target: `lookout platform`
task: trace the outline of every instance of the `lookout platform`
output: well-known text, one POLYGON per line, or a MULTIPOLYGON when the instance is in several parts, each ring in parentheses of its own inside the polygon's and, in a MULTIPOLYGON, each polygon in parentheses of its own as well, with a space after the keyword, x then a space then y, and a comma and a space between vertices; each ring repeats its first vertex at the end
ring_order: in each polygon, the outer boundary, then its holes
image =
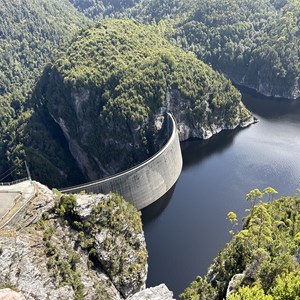
POLYGON ((29 180, 23 180, 23 181, 10 184, 10 183, 0 184, 0 229, 7 225, 14 216, 23 208, 27 205, 30 200, 34 197, 36 193, 36 189, 33 183, 29 180))

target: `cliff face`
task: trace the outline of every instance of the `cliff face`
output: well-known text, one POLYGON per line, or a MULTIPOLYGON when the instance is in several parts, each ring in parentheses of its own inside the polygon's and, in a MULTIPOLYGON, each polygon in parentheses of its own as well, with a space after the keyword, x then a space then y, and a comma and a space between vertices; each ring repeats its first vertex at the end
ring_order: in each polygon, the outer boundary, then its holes
POLYGON ((185 141, 192 138, 204 139, 208 139, 223 130, 231 130, 237 127, 243 128, 258 121, 254 117, 250 115, 241 102, 236 101, 234 109, 234 113, 232 113, 232 119, 228 117, 228 107, 226 108, 215 109, 208 101, 201 104, 202 108, 202 118, 200 119, 196 116, 189 113, 191 103, 186 99, 183 96, 178 90, 172 90, 167 92, 166 96, 165 107, 173 113, 177 122, 180 140, 185 141))
POLYGON ((116 195, 93 195, 61 196, 53 193, 42 185, 38 185, 38 196, 11 223, 9 228, 1 229, 0 240, 1 253, 0 258, 0 287, 9 287, 22 293, 27 300, 34 299, 105 299, 120 300, 132 295, 144 289, 147 275, 147 252, 139 214, 132 206, 116 195))
POLYGON ((194 54, 185 52, 173 46, 163 38, 159 31, 158 27, 141 25, 130 20, 105 20, 81 32, 61 51, 56 62, 46 70, 37 87, 33 102, 45 106, 64 134, 72 154, 83 174, 90 179, 97 179, 126 169, 144 160, 155 153, 165 141, 167 130, 163 124, 163 113, 167 111, 173 112, 178 122, 181 140, 192 138, 207 138, 224 129, 231 129, 253 122, 251 115, 243 105, 240 94, 227 79, 196 58, 194 54))

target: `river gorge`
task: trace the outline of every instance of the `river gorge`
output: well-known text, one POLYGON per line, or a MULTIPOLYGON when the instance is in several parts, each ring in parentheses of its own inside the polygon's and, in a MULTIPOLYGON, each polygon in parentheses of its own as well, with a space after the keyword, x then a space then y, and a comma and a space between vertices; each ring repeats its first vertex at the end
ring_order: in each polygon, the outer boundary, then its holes
POLYGON ((244 196, 253 188, 263 189, 268 186, 273 186, 282 195, 288 195, 295 194, 297 188, 300 188, 300 163, 299 159, 300 147, 300 101, 294 101, 266 98, 243 90, 243 102, 260 121, 249 128, 223 132, 207 141, 189 141, 181 144, 184 162, 183 171, 175 187, 159 201, 148 207, 142 211, 144 228, 149 256, 149 272, 147 286, 153 286, 163 282, 174 292, 175 298, 199 275, 205 275, 213 259, 229 240, 230 236, 228 232, 230 227, 225 215, 231 210, 237 213, 240 227, 248 205, 244 196))

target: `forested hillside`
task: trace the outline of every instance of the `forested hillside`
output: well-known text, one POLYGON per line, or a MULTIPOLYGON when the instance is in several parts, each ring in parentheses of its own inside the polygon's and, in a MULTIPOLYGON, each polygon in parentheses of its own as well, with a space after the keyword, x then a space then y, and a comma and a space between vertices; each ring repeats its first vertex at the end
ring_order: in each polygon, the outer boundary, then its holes
POLYGON ((267 95, 297 99, 300 94, 300 64, 299 60, 300 54, 300 33, 299 29, 300 7, 299 0, 240 0, 236 1, 230 0, 213 1, 207 0, 190 0, 186 1, 174 0, 170 1, 164 0, 132 0, 116 2, 110 0, 106 1, 89 0, 83 1, 70 0, 77 8, 91 18, 97 20, 107 17, 125 17, 134 18, 142 22, 151 23, 155 21, 166 20, 168 29, 167 38, 175 44, 187 50, 195 52, 200 59, 223 72, 235 82, 255 89, 261 93, 267 95))
POLYGON ((295 99, 300 96, 300 23, 300 0, 273 1, 267 0, 254 1, 250 0, 242 0, 236 1, 222 0, 220 1, 196 1, 191 14, 175 25, 175 31, 172 36, 174 43, 195 52, 198 57, 224 73, 236 82, 256 89, 262 94, 295 99))
MULTIPOLYGON (((187 129, 182 133, 185 139, 191 137, 202 137, 226 128, 234 128, 250 120, 250 115, 240 101, 241 95, 225 78, 197 59, 193 53, 187 53, 173 46, 161 36, 159 26, 146 26, 130 20, 105 20, 81 31, 61 49, 57 61, 44 71, 44 75, 40 80, 33 95, 33 102, 36 111, 43 109, 47 110, 60 126, 68 142, 69 147, 81 170, 88 178, 94 179, 123 170, 147 158, 158 149, 160 131, 162 125, 161 112, 168 110, 173 111, 178 121, 184 123, 187 129)), ((57 154, 49 152, 53 157, 57 154)))
POLYGON ((76 8, 86 16, 96 21, 101 20, 106 17, 124 17, 129 16, 132 8, 137 4, 141 2, 141 0, 122 0, 118 1, 114 0, 69 0, 76 8))
MULTIPOLYGON (((298 299, 300 287, 299 249, 300 245, 300 221, 299 217, 300 209, 300 196, 292 196, 282 197, 272 202, 257 203, 264 194, 256 189, 247 194, 247 198, 252 204, 249 215, 244 220, 242 230, 234 235, 232 239, 214 260, 205 278, 198 277, 184 292, 179 298, 183 300, 201 299, 210 300, 214 299, 243 300, 285 300, 298 299)), ((273 198, 272 193, 277 191, 269 187, 265 189, 264 198, 267 201, 273 198)), ((235 215, 232 211, 227 217, 234 226, 238 223, 235 215)))
MULTIPOLYGON (((34 82, 41 73, 47 62, 49 62, 52 55, 57 46, 64 42, 78 27, 86 23, 88 21, 73 8, 68 1, 55 0, 51 1, 41 0, 27 0, 21 1, 8 0, 0 2, 0 120, 0 174, 13 164, 18 165, 20 160, 24 158, 24 151, 21 139, 24 135, 23 128, 32 112, 28 110, 28 102, 26 105, 26 100, 34 84, 34 82)), ((35 136, 40 136, 40 142, 46 148, 52 147, 61 148, 59 144, 54 145, 49 137, 55 133, 48 131, 47 126, 40 125, 40 116, 35 116, 36 124, 30 134, 29 142, 35 136)), ((47 162, 43 167, 49 167, 47 162)), ((65 163, 63 167, 69 168, 65 163)), ((58 154, 62 151, 58 149, 58 154)))

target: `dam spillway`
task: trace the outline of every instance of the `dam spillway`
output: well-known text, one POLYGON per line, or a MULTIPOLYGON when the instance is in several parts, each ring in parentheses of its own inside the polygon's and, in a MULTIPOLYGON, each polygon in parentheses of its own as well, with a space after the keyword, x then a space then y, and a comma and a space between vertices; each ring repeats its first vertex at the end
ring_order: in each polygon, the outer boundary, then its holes
POLYGON ((175 121, 173 116, 168 112, 168 123, 170 135, 167 142, 158 152, 148 159, 134 167, 109 177, 88 183, 67 188, 61 189, 61 193, 79 193, 83 191, 91 193, 101 193, 105 194, 112 192, 116 193, 124 197, 124 199, 133 204, 138 210, 142 209, 151 204, 160 198, 175 184, 181 173, 183 163, 179 138, 175 121))

